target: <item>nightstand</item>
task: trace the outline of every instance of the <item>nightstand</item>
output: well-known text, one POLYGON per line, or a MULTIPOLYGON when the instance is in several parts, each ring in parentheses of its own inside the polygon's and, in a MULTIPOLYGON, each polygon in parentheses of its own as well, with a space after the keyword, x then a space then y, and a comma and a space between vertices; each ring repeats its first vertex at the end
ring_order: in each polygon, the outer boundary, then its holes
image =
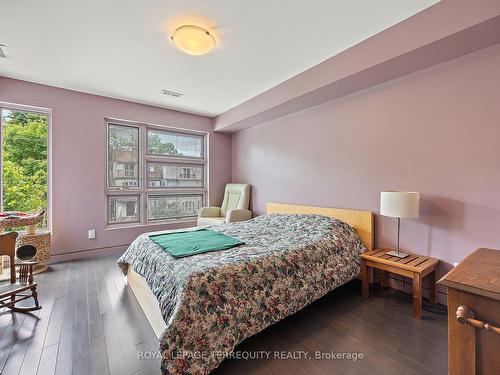
POLYGON ((403 258, 394 257, 386 254, 391 249, 375 249, 361 255, 361 266, 362 294, 366 299, 369 295, 369 272, 371 267, 382 271, 382 277, 381 284, 385 285, 385 271, 411 278, 413 281, 413 316, 417 319, 421 319, 422 309, 422 279, 429 274, 430 281, 429 294, 432 303, 436 304, 436 269, 440 259, 413 254, 403 258))

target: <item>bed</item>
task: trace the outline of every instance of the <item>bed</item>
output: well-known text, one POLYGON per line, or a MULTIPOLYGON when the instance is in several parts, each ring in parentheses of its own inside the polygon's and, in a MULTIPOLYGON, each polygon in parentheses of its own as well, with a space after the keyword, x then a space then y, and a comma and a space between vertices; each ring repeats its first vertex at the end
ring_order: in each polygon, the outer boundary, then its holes
POLYGON ((118 262, 155 333, 159 337, 163 374, 207 374, 219 365, 240 342, 299 310, 334 289, 359 275, 361 253, 373 248, 373 214, 368 211, 350 210, 274 203, 267 203, 267 214, 249 221, 208 227, 213 230, 244 241, 245 245, 234 248, 177 259, 173 258, 149 238, 150 233, 143 234, 134 241, 118 262))

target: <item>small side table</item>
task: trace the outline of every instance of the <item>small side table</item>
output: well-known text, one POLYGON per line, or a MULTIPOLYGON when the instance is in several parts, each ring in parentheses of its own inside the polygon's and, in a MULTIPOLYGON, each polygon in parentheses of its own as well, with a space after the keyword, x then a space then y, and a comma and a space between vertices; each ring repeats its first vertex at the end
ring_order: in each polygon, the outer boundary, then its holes
POLYGON ((422 311, 422 279, 429 274, 430 282, 430 286, 429 293, 431 302, 436 304, 436 269, 440 259, 415 254, 411 254, 404 258, 398 258, 385 254, 391 249, 375 249, 361 255, 361 266, 362 294, 366 299, 369 295, 369 273, 371 267, 382 271, 382 276, 381 284, 385 286, 385 271, 393 273, 413 279, 413 317, 417 319, 421 319, 422 311))

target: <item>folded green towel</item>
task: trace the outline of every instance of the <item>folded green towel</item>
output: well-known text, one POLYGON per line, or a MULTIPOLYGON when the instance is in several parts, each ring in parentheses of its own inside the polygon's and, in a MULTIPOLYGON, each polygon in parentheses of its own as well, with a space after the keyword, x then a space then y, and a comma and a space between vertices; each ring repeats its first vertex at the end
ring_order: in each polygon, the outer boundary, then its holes
POLYGON ((199 230, 149 235, 150 239, 164 249, 172 256, 176 258, 185 257, 207 252, 229 249, 244 244, 244 242, 221 233, 205 229, 199 229, 199 230))

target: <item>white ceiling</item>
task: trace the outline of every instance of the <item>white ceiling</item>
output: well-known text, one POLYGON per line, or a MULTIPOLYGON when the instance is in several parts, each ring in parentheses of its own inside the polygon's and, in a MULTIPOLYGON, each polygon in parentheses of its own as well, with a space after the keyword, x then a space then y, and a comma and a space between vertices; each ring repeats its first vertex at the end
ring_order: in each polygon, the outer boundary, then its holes
POLYGON ((91 0, 79 1, 57 0, 0 0, 1 17, 0 26, 0 44, 5 44, 9 53, 8 59, 0 59, 0 75, 66 88, 196 113, 215 116, 243 102, 424 9, 439 1, 433 0, 233 0, 91 0), (187 23, 208 27, 216 36, 218 44, 212 53, 202 56, 187 55, 174 48, 168 34, 178 26, 187 23), (183 92, 183 98, 175 98, 160 94, 162 89, 183 92))

